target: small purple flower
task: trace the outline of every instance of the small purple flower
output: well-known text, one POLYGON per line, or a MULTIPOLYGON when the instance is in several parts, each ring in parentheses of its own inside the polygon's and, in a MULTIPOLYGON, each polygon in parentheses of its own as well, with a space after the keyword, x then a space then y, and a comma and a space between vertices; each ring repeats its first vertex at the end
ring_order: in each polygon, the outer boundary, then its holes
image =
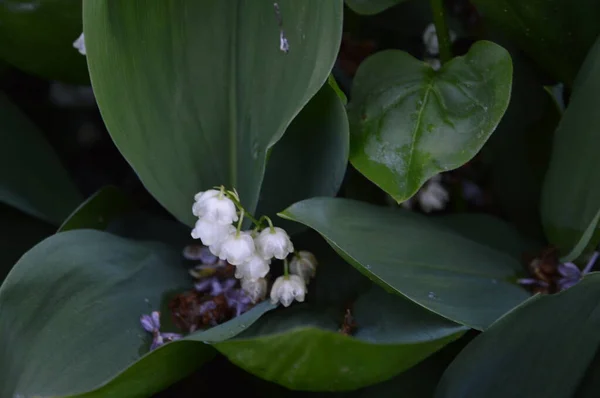
POLYGON ((214 255, 210 252, 209 248, 205 246, 195 245, 189 245, 184 248, 183 253, 184 258, 188 260, 200 261, 203 265, 213 265, 217 263, 218 257, 214 255))
POLYGON ((236 311, 236 317, 240 315, 246 311, 252 302, 251 298, 241 289, 231 289, 226 293, 225 297, 227 301, 228 306, 236 311))
POLYGON ((483 206, 485 202, 484 198, 484 194, 481 188, 476 184, 468 180, 463 180, 462 185, 463 197, 469 202, 473 203, 477 206, 483 206))
POLYGON ((210 295, 215 296, 225 293, 233 288, 236 283, 236 279, 227 279, 223 282, 217 277, 213 277, 209 278, 206 278, 198 282, 194 286, 196 291, 201 292, 208 292, 210 295))
POLYGON ((574 263, 570 262, 563 263, 559 264, 557 269, 561 277, 558 281, 557 284, 560 291, 567 289, 573 286, 579 282, 583 277, 591 271, 600 253, 594 252, 590 259, 582 271, 574 263))
POLYGON ((161 346, 166 343, 180 339, 184 336, 176 333, 160 333, 160 312, 154 311, 149 315, 141 315, 140 322, 144 330, 145 330, 153 335, 153 340, 150 349, 151 351, 161 346))

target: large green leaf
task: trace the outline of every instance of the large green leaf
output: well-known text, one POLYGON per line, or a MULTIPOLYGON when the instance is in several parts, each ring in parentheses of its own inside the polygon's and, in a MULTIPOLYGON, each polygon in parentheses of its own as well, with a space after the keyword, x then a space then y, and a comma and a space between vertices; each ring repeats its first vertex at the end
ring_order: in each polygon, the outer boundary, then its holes
POLYGON ((114 186, 106 186, 98 191, 78 207, 59 228, 59 232, 62 232, 74 229, 92 229, 105 230, 111 223, 116 218, 132 210, 133 206, 130 200, 124 193, 114 186))
MULTIPOLYGON (((312 197, 323 196, 333 196, 338 192, 347 167, 349 146, 348 123, 345 110, 339 98, 329 84, 325 84, 322 88, 294 120, 287 130, 283 138, 274 146, 269 158, 260 196, 257 216, 266 215, 274 218, 278 212, 298 201, 312 197)), ((276 221, 290 233, 297 232, 303 226, 286 220, 276 221)))
MULTIPOLYGON (((592 49, 579 74, 573 90, 573 95, 555 134, 550 166, 544 182, 542 202, 542 218, 548 240, 561 250, 562 254, 566 254, 578 244, 590 224, 598 222, 596 216, 600 209, 600 176, 596 171, 598 157, 597 148, 600 141, 600 115, 595 105, 600 99, 600 38, 592 49)), ((596 232, 589 243, 594 246, 599 243, 600 235, 596 232)))
POLYGON ((185 0, 152 1, 136 0, 115 3, 105 0, 84 2, 84 26, 90 72, 95 94, 104 120, 116 145, 136 171, 143 183, 159 202, 180 220, 189 224, 194 222, 191 207, 194 193, 222 184, 237 189, 248 211, 255 211, 264 172, 267 150, 279 140, 294 117, 326 81, 335 59, 341 38, 343 0, 308 0, 304 1, 284 0, 278 2, 285 35, 289 43, 289 54, 280 50, 280 32, 272 1, 211 0, 190 2, 185 0))
MULTIPOLYGON (((492 248, 506 253, 521 261, 523 254, 537 254, 542 248, 542 243, 525 238, 516 230, 514 226, 496 217, 482 213, 456 213, 436 217, 432 220, 439 222, 469 239, 491 247, 492 248)), ((513 263, 516 272, 522 271, 523 267, 518 263, 513 263)))
POLYGON ((506 253, 469 239, 422 216, 406 211, 375 206, 348 199, 316 198, 297 203, 283 212, 281 216, 303 223, 321 234, 339 254, 365 275, 390 290, 401 294, 426 308, 447 318, 482 331, 503 314, 528 297, 528 292, 508 281, 514 278, 519 268, 518 260, 506 253))
MULTIPOLYGON (((187 287, 190 283, 186 270, 182 265, 179 253, 156 243, 138 243, 95 230, 76 230, 57 234, 40 243, 23 256, 13 269, 0 289, 0 338, 3 342, 0 349, 0 371, 3 375, 0 396, 62 396, 85 392, 98 388, 124 370, 148 351, 148 335, 139 325, 139 316, 159 308, 171 291, 187 287)), ((171 363, 149 360, 139 369, 154 379, 151 385, 157 390, 184 376, 213 354, 208 347, 203 345, 192 355, 171 356, 171 363), (166 365, 173 369, 164 372, 166 365)), ((120 396, 137 396, 148 388, 134 376, 121 386, 120 396)), ((156 351, 149 355, 163 355, 156 351)))
POLYGON ((349 111, 351 134, 351 147, 350 160, 358 170, 399 202, 409 199, 431 177, 439 172, 454 169, 469 161, 481 148, 495 129, 508 106, 511 91, 512 71, 511 58, 507 51, 492 42, 481 41, 474 44, 466 56, 453 59, 438 71, 433 70, 429 65, 404 52, 393 50, 384 51, 371 56, 361 64, 355 77, 349 111))
POLYGON ((9 63, 23 70, 44 78, 78 84, 84 84, 89 83, 89 79, 85 56, 81 55, 73 46, 73 42, 78 38, 82 31, 82 1, 58 0, 11 0, 3 1, 0 10, 0 57, 9 63))
POLYGON ((406 0, 346 0, 347 6, 355 12, 362 15, 373 15, 381 12, 406 0))
POLYGON ((322 239, 314 240, 295 239, 294 243, 300 248, 314 251, 320 264, 315 280, 311 282, 307 302, 273 312, 263 317, 251 327, 233 339, 215 344, 216 348, 235 364, 264 379, 275 382, 293 390, 326 391, 352 390, 386 380, 410 368, 463 334, 466 328, 442 318, 399 296, 390 294, 370 282, 336 255, 322 239), (351 337, 338 332, 344 319, 345 309, 349 304, 357 327, 351 337))
POLYGON ((557 295, 535 296, 500 319, 485 332, 474 339, 458 356, 446 371, 437 389, 436 398, 474 397, 501 398, 529 398, 533 397, 556 398, 569 398, 573 397, 600 344, 600 306, 600 274, 594 273, 586 277, 577 285, 557 295))
POLYGON ((28 214, 59 226, 81 201, 81 196, 52 148, 37 128, 4 94, 0 92, 0 137, 2 137, 0 148, 0 202, 13 206, 28 214))
POLYGON ((573 81, 589 49, 600 32, 600 26, 597 22, 600 17, 600 3, 595 0, 476 0, 472 1, 484 15, 498 25, 516 43, 557 79, 565 82, 570 85, 573 81))
POLYGON ((51 225, 32 217, 6 205, 0 204, 0 235, 4 238, 0 240, 0 284, 17 261, 26 251, 45 238, 55 232, 56 228, 51 225))
POLYGON ((396 398, 400 396, 408 398, 431 398, 435 391, 438 382, 447 367, 457 355, 471 339, 468 335, 450 344, 441 350, 409 370, 390 380, 368 388, 366 388, 351 395, 347 398, 396 398))

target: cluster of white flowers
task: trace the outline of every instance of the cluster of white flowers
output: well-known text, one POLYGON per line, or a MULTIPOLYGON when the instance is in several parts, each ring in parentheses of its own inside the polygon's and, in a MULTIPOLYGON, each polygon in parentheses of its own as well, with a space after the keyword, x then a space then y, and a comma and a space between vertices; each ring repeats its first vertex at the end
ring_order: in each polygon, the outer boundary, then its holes
POLYGON ((442 176, 438 174, 429 179, 422 188, 418 191, 416 195, 401 204, 404 208, 412 210, 415 201, 417 201, 421 209, 426 213, 437 210, 443 210, 449 200, 449 194, 441 183, 442 176))
POLYGON ((256 229, 242 232, 241 227, 244 216, 248 215, 241 206, 236 191, 226 191, 222 186, 221 189, 212 189, 196 194, 192 212, 198 219, 191 234, 194 239, 200 239, 214 255, 236 267, 234 276, 241 280, 242 289, 256 302, 265 298, 268 284, 266 277, 270 270, 272 259, 284 260, 284 274, 274 282, 270 296, 273 303, 281 302, 286 308, 295 300, 300 302, 304 301, 307 283, 314 276, 317 263, 311 252, 302 251, 295 253, 293 244, 285 230, 273 226, 269 217, 262 217, 268 222, 268 226, 261 230, 261 223, 251 217, 252 221, 258 224, 256 229), (293 252, 293 257, 289 265, 287 258, 293 252), (238 222, 237 227, 232 224, 238 222))

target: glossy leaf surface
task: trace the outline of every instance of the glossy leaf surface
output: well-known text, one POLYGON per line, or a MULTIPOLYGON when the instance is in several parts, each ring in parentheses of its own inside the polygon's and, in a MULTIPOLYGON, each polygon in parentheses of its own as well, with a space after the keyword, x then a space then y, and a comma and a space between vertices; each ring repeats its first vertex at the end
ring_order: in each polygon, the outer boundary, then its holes
MULTIPOLYGON (((595 105, 600 99, 600 39, 592 49, 581 70, 573 90, 573 95, 555 134, 549 169, 544 182, 541 213, 545 231, 549 241, 560 249, 563 255, 567 254, 579 243, 590 224, 598 224, 597 214, 600 210, 600 178, 596 170, 598 157, 597 148, 600 141, 600 115, 595 105)), ((591 246, 597 246, 600 236, 597 232, 587 238, 591 246)), ((582 242, 585 247, 588 242, 582 242)))
POLYGON ((399 373, 410 368, 463 334, 466 328, 444 319, 399 296, 387 293, 379 287, 372 284, 337 256, 322 239, 314 240, 295 241, 299 248, 313 251, 320 263, 316 278, 310 284, 306 302, 276 311, 266 315, 234 339, 215 344, 216 348, 235 364, 264 379, 278 383, 290 389, 314 391, 337 391, 352 390, 386 380, 399 373), (340 333, 348 307, 356 326, 345 329, 351 336, 340 333))
POLYGON ((600 275, 594 272, 577 285, 557 295, 549 296, 535 296, 500 319, 485 332, 474 339, 458 356, 446 371, 437 389, 436 398, 473 397, 498 398, 502 397, 527 398, 531 397, 566 398, 574 397, 586 370, 593 360, 600 341, 600 335, 596 332, 600 326, 600 313, 598 305, 600 301, 600 275))
POLYGON ((90 72, 95 94, 104 120, 116 145, 135 170, 146 187, 162 205, 180 220, 190 225, 194 222, 191 207, 195 193, 222 184, 237 190, 247 211, 255 212, 269 148, 279 140, 292 120, 327 80, 335 59, 341 38, 343 0, 278 1, 289 48, 288 54, 280 50, 280 31, 272 1, 215 0, 192 2, 184 0, 153 1, 137 0, 115 3, 105 0, 84 2, 84 22, 90 72))
POLYGON ((0 92, 0 134, 2 145, 0 145, 0 202, 14 207, 32 216, 59 226, 81 201, 81 196, 53 149, 42 134, 20 109, 15 106, 4 94, 0 92))
POLYGON ((329 85, 325 85, 294 120, 287 130, 283 138, 274 146, 267 163, 267 168, 260 195, 256 216, 267 215, 290 234, 303 228, 300 224, 276 218, 276 214, 296 202, 307 198, 321 196, 335 196, 340 187, 347 167, 349 146, 348 123, 345 110, 339 98, 329 85))
POLYGON ((508 106, 511 91, 512 71, 511 58, 507 51, 492 42, 481 41, 474 44, 465 56, 455 58, 437 71, 406 53, 395 50, 382 51, 370 57, 362 63, 355 77, 349 111, 351 134, 351 146, 350 159, 354 167, 399 202, 409 199, 432 175, 457 168, 475 156, 496 128, 508 106))
POLYGON ((447 318, 482 331, 503 314, 527 298, 529 293, 510 282, 521 268, 518 260, 509 254, 469 239, 460 234, 420 216, 407 211, 380 207, 346 199, 316 198, 297 203, 283 212, 282 216, 303 223, 321 234, 339 254, 366 276, 391 291, 401 294, 428 309, 447 318))

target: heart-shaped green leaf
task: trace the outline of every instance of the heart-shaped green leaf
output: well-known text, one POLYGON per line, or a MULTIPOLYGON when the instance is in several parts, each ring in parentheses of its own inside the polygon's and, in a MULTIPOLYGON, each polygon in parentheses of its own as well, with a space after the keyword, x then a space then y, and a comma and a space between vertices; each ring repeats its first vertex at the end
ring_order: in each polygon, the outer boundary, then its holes
POLYGON ((236 338, 213 345, 236 365, 262 378, 295 390, 324 391, 352 390, 385 380, 413 366, 463 334, 466 328, 442 318, 399 296, 387 293, 379 287, 371 283, 338 257, 324 241, 318 239, 295 239, 294 244, 315 254, 320 264, 316 277, 310 285, 306 303, 294 305, 268 314, 236 338), (350 308, 356 327, 350 329, 352 337, 338 332, 344 322, 346 308, 350 308))
MULTIPOLYGON (((57 234, 40 243, 23 256, 13 269, 0 289, 0 339, 4 342, 0 351, 0 370, 4 375, 0 390, 0 396, 64 396, 94 390, 113 378, 147 353, 149 335, 140 327, 139 319, 142 314, 158 309, 171 291, 189 287, 190 281, 178 252, 156 243, 138 243, 95 230, 76 230, 57 234)), ((151 360, 153 369, 141 369, 155 379, 152 383, 155 389, 161 388, 184 376, 212 355, 209 347, 202 345, 202 349, 196 349, 195 355, 184 355, 167 363, 151 360), (166 372, 160 371, 167 365, 175 369, 166 372)), ((128 387, 126 396, 139 396, 135 391, 147 391, 146 387, 133 378, 123 387, 128 387)), ((163 355, 153 351, 150 355, 163 355)))
POLYGON ((0 57, 9 63, 23 70, 47 79, 58 80, 76 84, 89 84, 89 78, 85 56, 81 55, 73 46, 74 41, 79 37, 82 31, 82 1, 38 0, 32 1, 12 0, 3 2, 0 12, 0 43, 0 57))
POLYGON ((2 145, 0 145, 0 202, 13 206, 30 215, 41 219, 52 224, 59 226, 81 201, 81 196, 52 148, 37 128, 4 94, 0 92, 0 134, 2 145))
POLYGON ((559 294, 551 296, 535 296, 503 317, 482 334, 475 338, 458 356, 446 371, 437 389, 435 398, 453 398, 457 397, 472 398, 529 398, 533 397, 556 398, 573 398, 578 387, 600 344, 600 306, 600 274, 594 273, 586 277, 577 285, 559 294))
POLYGON ((362 15, 373 15, 381 12, 406 0, 346 0, 347 6, 355 12, 362 15))
POLYGON ((95 94, 104 120, 116 145, 136 171, 143 183, 159 202, 180 220, 191 225, 194 221, 191 209, 194 193, 222 184, 237 189, 247 210, 251 212, 255 210, 264 173, 267 150, 279 140, 292 120, 326 81, 334 62, 341 38, 343 0, 278 1, 278 15, 272 1, 211 0, 203 1, 171 0, 155 2, 136 0, 116 3, 101 0, 84 2, 84 24, 89 67, 95 94), (280 50, 279 15, 289 46, 289 53, 280 50))
POLYGON ((510 56, 507 51, 492 42, 481 41, 474 44, 466 56, 455 58, 437 71, 406 53, 395 50, 384 51, 371 56, 361 64, 355 77, 349 111, 351 138, 350 161, 358 170, 399 202, 409 199, 431 177, 440 172, 457 168, 467 162, 481 149, 500 121, 509 103, 512 77, 512 65, 510 56))
POLYGON ((428 309, 449 319, 480 330, 485 329, 499 317, 529 296, 527 292, 509 281, 516 276, 519 266, 518 260, 506 253, 467 238, 422 216, 406 211, 375 206, 348 199, 316 198, 294 204, 283 212, 280 216, 300 222, 319 232, 341 256, 369 278, 390 290, 401 294, 428 309))
POLYGON ((110 224, 113 219, 133 209, 133 205, 127 196, 117 188, 113 186, 106 186, 90 197, 76 209, 60 227, 58 232, 62 232, 74 229, 92 229, 105 230, 110 224))
MULTIPOLYGON (((338 192, 347 167, 349 146, 347 115, 335 91, 326 83, 322 88, 293 121, 283 138, 274 146, 268 160, 266 172, 260 194, 257 216, 267 215, 274 218, 278 212, 283 210, 295 202, 312 197, 323 196, 333 196, 338 192)), ((286 220, 277 221, 289 234, 300 231, 303 226, 286 220)))
POLYGON ((571 85, 589 49, 593 44, 600 31, 600 26, 597 22, 600 17, 600 3, 595 0, 579 0, 575 3, 571 0, 472 0, 485 17, 497 24, 510 38, 533 58, 555 78, 571 85))
MULTIPOLYGON (((562 254, 567 254, 579 243, 588 227, 594 228, 598 221, 596 216, 600 210, 600 177, 596 171, 598 156, 596 148, 600 142, 600 115, 595 105, 600 99, 600 38, 590 52, 577 78, 569 104, 555 134, 550 166, 544 182, 542 201, 542 218, 548 240, 559 248, 562 254)), ((591 246, 598 245, 600 235, 597 231, 593 236, 586 236, 591 246)), ((582 242, 582 246, 586 246, 588 242, 582 242)))

